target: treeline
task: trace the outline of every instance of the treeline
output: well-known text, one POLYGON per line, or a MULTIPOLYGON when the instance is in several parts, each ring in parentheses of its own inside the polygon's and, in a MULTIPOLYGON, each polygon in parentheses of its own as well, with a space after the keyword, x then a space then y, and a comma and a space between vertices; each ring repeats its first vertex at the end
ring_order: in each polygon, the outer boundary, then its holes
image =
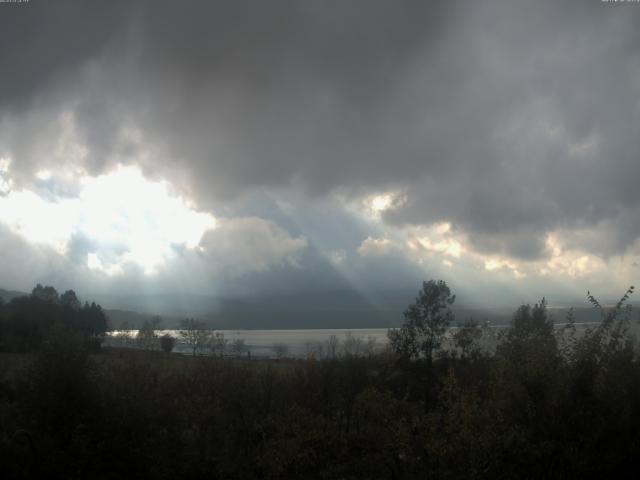
POLYGON ((73 290, 67 290, 63 294, 59 294, 54 287, 38 284, 28 296, 15 297, 6 303, 0 299, 0 351, 22 352, 39 349, 55 330, 80 336, 95 348, 99 347, 100 337, 107 330, 107 319, 101 307, 94 303, 81 303, 73 290))
POLYGON ((570 314, 565 329, 555 330, 545 302, 520 307, 492 350, 481 348, 483 330, 471 322, 456 330, 455 349, 442 349, 447 325, 454 320, 449 309, 455 299, 445 282, 425 282, 414 304, 407 309, 403 326, 390 332, 392 349, 381 355, 282 361, 246 361, 207 356, 187 356, 131 349, 107 350, 91 356, 80 339, 55 332, 29 362, 16 355, 0 370, 0 462, 9 478, 122 478, 317 479, 509 478, 635 478, 640 452, 640 366, 636 340, 631 334, 630 289, 613 309, 604 310, 593 296, 588 298, 603 315, 600 325, 579 333, 570 314))

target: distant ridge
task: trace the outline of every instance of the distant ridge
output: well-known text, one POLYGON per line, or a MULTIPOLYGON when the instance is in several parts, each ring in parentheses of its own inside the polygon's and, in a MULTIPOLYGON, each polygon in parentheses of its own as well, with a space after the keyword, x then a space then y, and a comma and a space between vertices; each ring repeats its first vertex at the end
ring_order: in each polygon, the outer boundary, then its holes
MULTIPOLYGON (((404 311, 411 302, 397 297, 376 297, 376 304, 371 304, 358 295, 318 293, 294 296, 278 296, 236 299, 183 294, 149 295, 103 298, 101 302, 110 320, 110 328, 118 329, 125 321, 131 328, 136 328, 156 314, 163 318, 163 328, 176 328, 182 318, 193 317, 203 321, 211 327, 221 329, 306 329, 329 328, 387 328, 401 326, 404 311)), ((487 321, 496 326, 509 324, 519 305, 515 304, 511 307, 471 308, 454 306, 455 324, 461 324, 471 318, 481 323, 487 321)), ((574 312, 575 322, 596 322, 600 320, 600 313, 591 307, 575 307, 574 312)), ((564 324, 569 309, 563 307, 549 308, 549 314, 555 323, 564 324)))
MULTIPOLYGON (((377 295, 375 304, 371 304, 363 297, 355 293, 322 292, 292 296, 270 296, 241 299, 179 293, 117 296, 96 294, 87 296, 83 295, 81 299, 89 298, 102 305, 107 316, 110 331, 124 328, 137 329, 156 315, 162 317, 162 328, 170 329, 178 328, 181 319, 193 317, 203 321, 213 328, 225 329, 296 329, 339 328, 387 328, 401 326, 404 311, 411 301, 411 296, 402 299, 399 295, 377 295)), ((471 318, 481 323, 487 321, 496 326, 509 324, 518 305, 508 307, 472 308, 454 305, 455 324, 461 324, 471 318)), ((598 322, 601 318, 599 312, 591 307, 575 307, 574 312, 575 322, 598 322)), ((549 312, 555 323, 564 323, 569 309, 564 307, 550 307, 549 312)), ((24 292, 0 289, 0 298, 7 302, 13 298, 28 295, 24 292)))
POLYGON ((10 290, 0 289, 0 298, 6 302, 7 302, 14 298, 23 296, 27 296, 28 294, 24 292, 10 290))

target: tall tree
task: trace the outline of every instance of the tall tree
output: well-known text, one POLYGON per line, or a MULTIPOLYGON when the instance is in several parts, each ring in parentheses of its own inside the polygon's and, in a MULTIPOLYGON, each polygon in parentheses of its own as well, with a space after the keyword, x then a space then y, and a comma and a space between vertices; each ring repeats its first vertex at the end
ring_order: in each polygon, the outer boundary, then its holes
POLYGON ((72 290, 66 290, 60 297, 60 303, 63 307, 67 307, 77 311, 81 308, 81 303, 77 297, 76 293, 72 290))
POLYGON ((38 283, 34 288, 31 295, 34 298, 48 302, 58 303, 59 299, 58 293, 54 287, 50 286, 44 286, 38 283))
POLYGON ((180 336, 185 344, 191 349, 193 356, 195 356, 197 352, 202 351, 209 343, 212 333, 212 331, 206 327, 204 323, 191 318, 182 320, 180 326, 180 336))
POLYGON ((444 280, 431 280, 423 283, 423 287, 419 292, 414 304, 410 305, 404 313, 405 321, 400 329, 389 329, 388 336, 392 349, 398 354, 405 358, 414 358, 422 356, 430 363, 433 357, 433 352, 440 346, 447 328, 455 318, 450 307, 455 301, 455 297, 444 280))

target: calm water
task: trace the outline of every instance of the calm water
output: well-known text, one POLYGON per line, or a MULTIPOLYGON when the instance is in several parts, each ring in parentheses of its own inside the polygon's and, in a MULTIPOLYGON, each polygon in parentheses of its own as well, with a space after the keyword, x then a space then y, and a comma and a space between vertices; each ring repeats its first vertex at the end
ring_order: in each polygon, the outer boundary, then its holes
MULTIPOLYGON (((281 346, 281 354, 290 357, 306 357, 312 355, 319 357, 326 356, 330 349, 330 340, 334 335, 337 340, 336 354, 343 354, 347 348, 352 353, 364 354, 370 351, 378 352, 384 349, 388 342, 386 328, 374 328, 370 329, 306 329, 284 330, 216 330, 223 333, 227 343, 226 353, 232 354, 232 344, 239 339, 244 341, 246 347, 245 356, 249 351, 251 356, 264 357, 277 357, 276 346, 281 346)), ((111 332, 104 344, 114 346, 125 346, 136 347, 135 337, 137 330, 111 332)), ((159 330, 155 333, 160 336, 166 334, 176 337, 178 341, 174 350, 181 353, 191 353, 188 346, 180 342, 180 330, 159 330)), ((485 347, 492 348, 497 332, 505 326, 492 326, 488 335, 482 336, 485 347)), ((578 330, 595 325, 595 323, 575 323, 578 330)), ((448 333, 447 338, 454 332, 456 328, 451 328, 448 333)), ((565 324, 556 324, 556 327, 561 327, 565 324)))
MULTIPOLYGON (((311 329, 289 330, 216 330, 223 333, 228 343, 227 350, 230 354, 233 342, 239 339, 243 340, 251 356, 270 357, 276 356, 275 346, 282 345, 286 351, 286 356, 297 357, 305 357, 311 355, 322 356, 329 350, 329 342, 332 336, 337 337, 339 354, 351 341, 351 347, 360 349, 363 354, 366 348, 372 348, 375 352, 383 349, 387 343, 387 328, 375 328, 373 329, 311 329)), ((125 332, 111 332, 105 343, 107 345, 135 345, 133 339, 138 331, 133 330, 125 332), (122 338, 123 333, 127 334, 132 338, 128 341, 122 338)), ((155 332, 159 335, 168 334, 180 339, 180 330, 161 330, 155 332)), ((174 351, 185 353, 190 353, 188 347, 178 341, 174 351)))

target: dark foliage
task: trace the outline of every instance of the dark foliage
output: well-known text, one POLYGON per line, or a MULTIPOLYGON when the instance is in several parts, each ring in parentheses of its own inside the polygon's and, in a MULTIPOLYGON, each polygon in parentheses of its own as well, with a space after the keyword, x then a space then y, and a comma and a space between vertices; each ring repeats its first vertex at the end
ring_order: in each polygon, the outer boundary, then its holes
POLYGON ((404 313, 405 322, 401 328, 389 330, 389 342, 396 353, 407 359, 421 357, 431 361, 435 350, 439 348, 445 332, 453 320, 453 313, 450 307, 455 301, 455 295, 452 295, 448 285, 443 280, 433 281, 423 282, 423 288, 419 292, 414 304, 410 305, 404 313))
POLYGON ((168 334, 166 334, 160 337, 160 347, 164 352, 169 353, 174 349, 176 342, 176 338, 168 334))
POLYGON ((37 284, 30 296, 16 297, 8 303, 0 306, 0 350, 9 351, 27 351, 40 348, 47 337, 51 334, 54 329, 65 330, 81 336, 94 348, 99 348, 98 337, 106 331, 107 327, 106 317, 101 307, 94 303, 81 304, 73 290, 69 290, 60 297, 53 287, 37 284))
POLYGON ((423 357, 408 361, 392 354, 304 360, 253 361, 125 349, 89 354, 82 335, 59 329, 50 330, 35 354, 4 354, 0 379, 0 461, 7 478, 178 478, 263 479, 564 478, 626 478, 635 474, 640 451, 640 367, 630 332, 626 296, 614 310, 603 310, 603 324, 580 333, 571 321, 565 330, 554 329, 544 300, 536 305, 519 307, 509 328, 499 338, 495 353, 476 348, 482 329, 470 322, 460 339, 465 355, 434 355, 432 362, 423 357))

